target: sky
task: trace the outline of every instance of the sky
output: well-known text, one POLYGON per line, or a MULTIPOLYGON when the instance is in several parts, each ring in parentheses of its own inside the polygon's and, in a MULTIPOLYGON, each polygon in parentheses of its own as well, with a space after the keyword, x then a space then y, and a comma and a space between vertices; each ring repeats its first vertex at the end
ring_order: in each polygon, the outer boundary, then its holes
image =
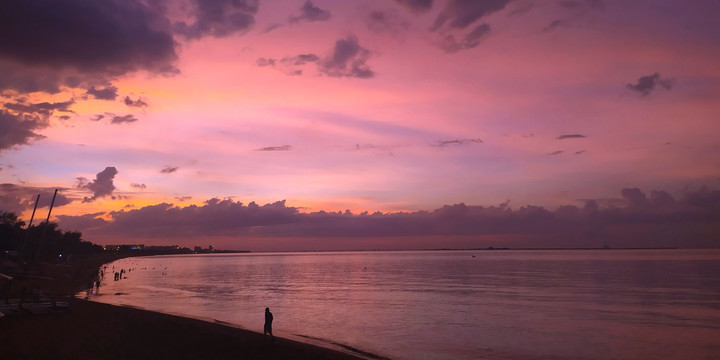
POLYGON ((83 232, 83 239, 101 244, 135 243, 261 250, 407 249, 414 248, 655 246, 720 247, 720 56, 720 2, 712 0, 363 0, 129 0, 11 0, 0 3, 0 210, 16 212, 28 222, 38 193, 40 199, 36 222, 46 219, 54 190, 59 190, 50 218, 66 230, 83 232))

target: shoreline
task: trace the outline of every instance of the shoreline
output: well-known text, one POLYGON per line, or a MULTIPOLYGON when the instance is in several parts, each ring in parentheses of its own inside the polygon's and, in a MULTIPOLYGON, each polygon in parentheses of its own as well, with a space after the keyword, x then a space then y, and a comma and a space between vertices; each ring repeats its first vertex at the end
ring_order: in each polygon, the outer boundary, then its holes
POLYGON ((349 360, 381 358, 372 354, 360 352, 354 355, 351 348, 345 351, 307 342, 278 337, 272 342, 261 333, 219 321, 212 321, 162 313, 135 307, 113 305, 80 298, 74 295, 83 293, 86 289, 86 274, 97 274, 106 265, 125 256, 110 259, 102 256, 96 256, 73 265, 73 278, 57 275, 56 281, 37 284, 41 290, 53 289, 46 293, 69 295, 66 306, 52 306, 20 308, 0 317, 0 358, 15 359, 27 358, 38 359, 155 359, 162 358, 185 359, 290 359, 312 359, 349 360))

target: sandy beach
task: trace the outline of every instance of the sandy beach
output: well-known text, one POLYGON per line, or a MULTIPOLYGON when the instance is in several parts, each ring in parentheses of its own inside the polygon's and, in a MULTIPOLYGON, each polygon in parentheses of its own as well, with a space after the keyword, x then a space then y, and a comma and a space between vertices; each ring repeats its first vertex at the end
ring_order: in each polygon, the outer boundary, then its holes
MULTIPOLYGON (((67 298, 67 306, 54 310, 48 308, 38 311, 19 311, 0 318, 0 359, 307 359, 359 359, 352 355, 330 349, 281 338, 277 338, 272 342, 265 338, 263 334, 222 324, 158 313, 134 308, 109 305, 76 298, 67 298)), ((80 286, 76 281, 74 287, 80 286)))

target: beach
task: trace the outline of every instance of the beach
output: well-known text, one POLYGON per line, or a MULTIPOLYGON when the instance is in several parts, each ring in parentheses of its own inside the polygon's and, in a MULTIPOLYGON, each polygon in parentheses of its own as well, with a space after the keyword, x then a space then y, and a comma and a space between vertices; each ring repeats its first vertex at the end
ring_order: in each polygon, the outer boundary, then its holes
MULTIPOLYGON (((281 338, 276 338, 274 342, 266 339, 263 334, 220 323, 187 318, 127 307, 104 304, 73 297, 66 299, 62 307, 55 309, 48 307, 43 310, 17 312, 0 318, 0 359, 228 359, 359 359, 352 355, 330 349, 281 338)), ((64 289, 66 293, 83 290, 80 282, 64 282, 73 287, 64 289)), ((53 291, 62 292, 56 286, 53 291)))

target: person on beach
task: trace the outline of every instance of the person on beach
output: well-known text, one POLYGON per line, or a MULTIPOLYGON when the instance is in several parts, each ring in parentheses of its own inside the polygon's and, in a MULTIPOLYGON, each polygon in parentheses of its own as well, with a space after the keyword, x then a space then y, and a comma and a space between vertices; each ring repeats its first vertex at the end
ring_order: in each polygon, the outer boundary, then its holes
POLYGON ((266 307, 265 311, 265 315, 264 332, 265 337, 267 337, 268 332, 269 333, 271 337, 271 341, 274 341, 274 337, 272 333, 272 326, 273 316, 269 309, 269 308, 266 307))

